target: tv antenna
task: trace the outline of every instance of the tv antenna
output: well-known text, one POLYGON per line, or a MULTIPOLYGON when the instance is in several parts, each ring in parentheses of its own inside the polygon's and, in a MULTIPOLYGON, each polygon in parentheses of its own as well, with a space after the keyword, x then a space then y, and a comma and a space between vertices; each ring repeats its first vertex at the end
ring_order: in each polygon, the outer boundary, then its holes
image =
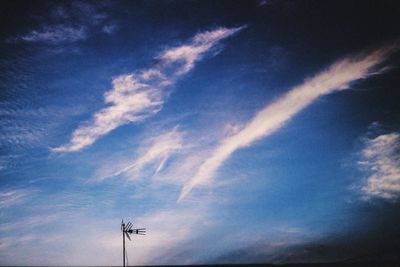
POLYGON ((123 267, 125 267, 125 260, 128 260, 126 251, 125 246, 125 235, 131 242, 130 234, 145 235, 146 232, 146 228, 136 228, 132 229, 133 225, 130 221, 126 225, 123 220, 123 218, 121 224, 121 228, 123 239, 123 267))

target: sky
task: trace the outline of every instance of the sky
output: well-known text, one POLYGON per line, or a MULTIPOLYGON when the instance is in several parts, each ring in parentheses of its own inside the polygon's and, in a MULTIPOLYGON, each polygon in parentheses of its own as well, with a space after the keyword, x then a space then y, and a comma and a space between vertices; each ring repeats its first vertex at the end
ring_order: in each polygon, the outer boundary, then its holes
POLYGON ((331 262, 357 259, 400 260, 396 253, 400 248, 400 127, 400 4, 395 1, 280 1, 276 0, 240 1, 7 1, 0 4, 0 265, 121 265, 122 261, 121 219, 147 229, 147 236, 135 236, 127 243, 128 265, 172 265, 177 264, 331 262))

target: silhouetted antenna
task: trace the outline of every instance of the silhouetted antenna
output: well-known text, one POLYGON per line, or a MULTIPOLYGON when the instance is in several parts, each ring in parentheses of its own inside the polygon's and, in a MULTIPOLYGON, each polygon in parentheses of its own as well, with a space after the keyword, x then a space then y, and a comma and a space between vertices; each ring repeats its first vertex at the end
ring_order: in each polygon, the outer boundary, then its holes
POLYGON ((131 229, 133 225, 131 222, 127 222, 129 223, 126 225, 125 229, 129 231, 131 229))
POLYGON ((125 225, 123 220, 122 218, 121 224, 121 228, 123 239, 123 267, 125 267, 125 259, 127 259, 127 255, 125 247, 125 235, 131 242, 131 239, 130 234, 145 235, 146 231, 146 228, 136 228, 132 229, 133 225, 130 221, 126 224, 125 225))

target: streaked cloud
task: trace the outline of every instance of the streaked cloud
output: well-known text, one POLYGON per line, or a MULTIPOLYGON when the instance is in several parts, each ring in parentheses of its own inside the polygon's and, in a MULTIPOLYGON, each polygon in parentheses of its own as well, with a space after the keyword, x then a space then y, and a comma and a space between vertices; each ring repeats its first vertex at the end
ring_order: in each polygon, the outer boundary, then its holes
POLYGON ((68 5, 60 3, 51 7, 43 17, 44 21, 40 23, 37 27, 17 36, 12 37, 7 41, 14 42, 43 43, 55 45, 60 44, 73 43, 87 39, 96 28, 97 26, 106 27, 107 31, 103 31, 110 34, 112 31, 110 26, 101 26, 107 20, 108 15, 100 10, 101 5, 96 5, 96 6, 84 1, 76 1, 68 5))
POLYGON ((31 191, 22 189, 17 189, 13 190, 6 190, 0 191, 0 207, 1 209, 24 203, 29 197, 32 193, 31 191))
POLYGON ((394 131, 393 133, 383 134, 371 139, 366 139, 365 146, 361 153, 362 159, 359 163, 360 167, 369 173, 365 184, 361 189, 363 194, 367 199, 372 198, 380 198, 388 200, 395 200, 400 194, 400 158, 399 154, 400 150, 400 134, 394 131))
POLYGON ((30 107, 31 103, 26 97, 20 97, 18 100, 10 102, 4 101, 2 106, 0 108, 0 115, 2 119, 0 122, 0 145, 4 150, 8 149, 8 155, 4 155, 0 157, 0 170, 3 163, 7 166, 6 159, 12 160, 13 156, 10 153, 18 153, 15 151, 35 147, 47 147, 47 137, 53 133, 58 125, 60 125, 65 118, 72 117, 84 112, 85 107, 76 105, 68 107, 43 106, 39 108, 30 107), (20 103, 24 103, 26 107, 16 108, 12 106, 20 103))
POLYGON ((87 29, 83 27, 76 27, 61 25, 57 25, 55 26, 46 26, 38 30, 33 30, 27 34, 19 37, 18 39, 23 41, 30 42, 46 42, 56 44, 54 43, 67 42, 75 42, 81 40, 85 40, 87 37, 87 29))
POLYGON ((136 80, 132 74, 118 76, 112 81, 113 88, 104 94, 105 102, 110 105, 94 114, 92 122, 83 125, 74 131, 70 143, 66 145, 53 149, 54 152, 66 152, 77 151, 94 143, 100 137, 120 126, 128 123, 140 121, 156 113, 160 110, 162 103, 161 91, 156 88, 152 88, 136 80))
POLYGON ((145 225, 149 231, 148 234, 150 238, 140 240, 141 246, 135 253, 135 264, 141 265, 145 265, 149 264, 153 265, 162 264, 162 262, 169 262, 174 254, 174 251, 178 249, 185 243, 197 236, 199 232, 199 228, 204 227, 208 216, 207 210, 202 207, 198 206, 196 210, 192 207, 188 208, 180 208, 176 207, 173 209, 163 210, 149 214, 139 221, 137 225, 145 225))
POLYGON ((115 23, 111 23, 111 24, 104 25, 102 28, 102 31, 108 34, 112 34, 117 28, 117 25, 115 23))
POLYGON ((308 106, 321 96, 335 92, 344 90, 349 88, 352 82, 380 73, 376 68, 380 63, 382 63, 395 48, 391 45, 368 53, 354 56, 350 56, 338 61, 325 70, 311 78, 306 79, 304 83, 291 89, 288 93, 278 99, 261 110, 238 132, 224 139, 220 143, 206 160, 202 163, 194 177, 184 184, 179 197, 178 201, 182 201, 192 190, 196 186, 209 184, 219 167, 238 149, 250 146, 255 142, 272 134, 282 127, 299 112, 308 106))
POLYGON ((218 28, 211 31, 202 32, 196 35, 188 42, 179 46, 166 49, 159 54, 157 64, 151 68, 138 71, 134 73, 121 75, 113 79, 113 88, 104 94, 104 99, 107 106, 94 114, 92 121, 83 124, 75 130, 68 144, 53 149, 54 152, 69 152, 78 151, 92 144, 99 138, 107 134, 122 125, 141 121, 155 114, 160 111, 168 94, 166 87, 173 85, 176 81, 189 71, 194 68, 195 63, 199 60, 222 40, 234 34, 245 27, 238 28, 218 28))
POLYGON ((23 220, 19 219, 19 220, 15 222, 1 223, 0 226, 0 231, 12 235, 15 230, 22 229, 31 230, 34 228, 39 227, 43 225, 49 224, 53 222, 58 219, 58 216, 54 214, 50 215, 44 215, 38 216, 36 215, 22 219, 23 220))
POLYGON ((259 0, 258 2, 257 0, 258 6, 263 6, 268 5, 268 1, 266 0, 259 0))
POLYGON ((183 139, 183 133, 178 130, 177 126, 170 131, 151 138, 150 145, 146 147, 140 155, 132 162, 126 165, 126 166, 110 175, 105 177, 106 178, 118 176, 122 174, 129 174, 129 177, 135 179, 146 166, 147 170, 151 169, 154 174, 159 173, 163 168, 168 158, 177 153, 184 148, 183 139))

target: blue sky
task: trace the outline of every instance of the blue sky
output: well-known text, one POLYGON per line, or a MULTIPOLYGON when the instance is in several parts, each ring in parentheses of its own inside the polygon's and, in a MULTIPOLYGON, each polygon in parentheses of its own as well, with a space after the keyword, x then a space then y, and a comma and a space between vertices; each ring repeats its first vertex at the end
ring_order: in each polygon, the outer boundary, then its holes
POLYGON ((40 1, 36 2, 5 1, 1 12, 0 179, 0 265, 117 265, 121 263, 121 217, 149 230, 146 236, 136 236, 126 245, 131 265, 334 261, 374 254, 391 257, 400 246, 399 231, 394 222, 400 218, 398 202, 400 193, 399 49, 399 5, 393 2, 245 1, 40 1))

